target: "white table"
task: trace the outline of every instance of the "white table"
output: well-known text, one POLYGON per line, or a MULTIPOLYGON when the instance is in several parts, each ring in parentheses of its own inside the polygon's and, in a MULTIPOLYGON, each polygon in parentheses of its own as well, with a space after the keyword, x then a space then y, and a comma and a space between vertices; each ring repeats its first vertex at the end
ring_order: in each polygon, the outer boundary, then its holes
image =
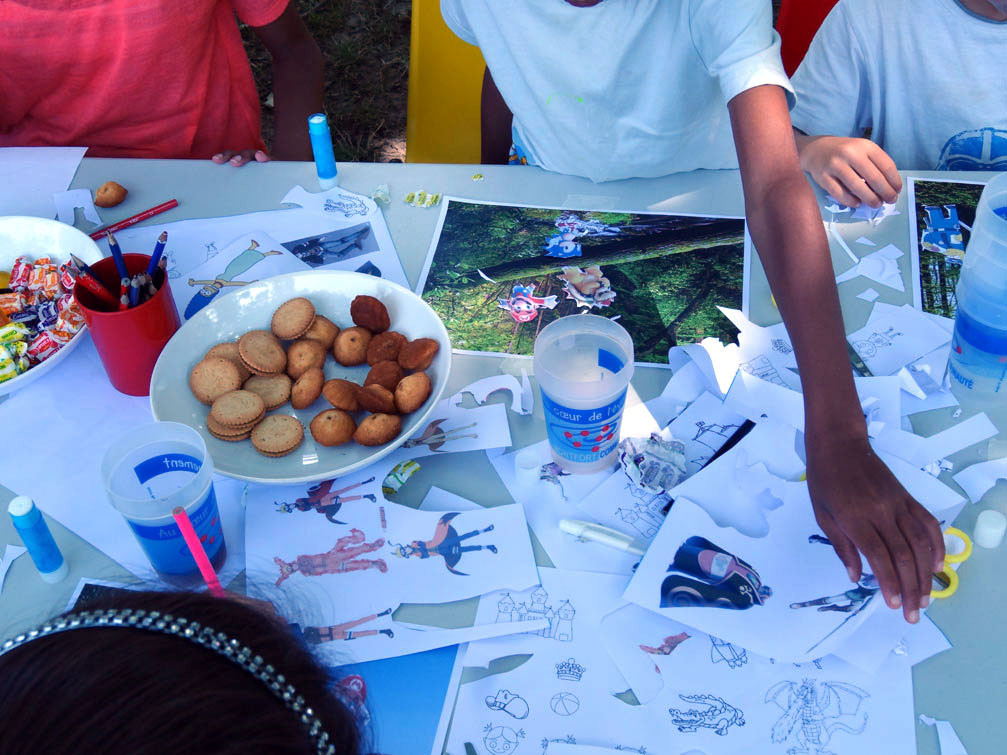
MULTIPOLYGON (((368 196, 378 184, 388 183, 393 201, 383 211, 409 280, 417 280, 440 210, 407 207, 400 199, 409 191, 419 189, 467 198, 559 207, 729 215, 742 216, 744 208, 739 177, 734 171, 699 172, 662 178, 597 184, 528 167, 400 164, 340 164, 340 185, 368 196), (472 179, 477 171, 485 177, 481 182, 472 179)), ((1007 572, 1005 551, 978 551, 962 569, 961 589, 951 599, 940 601, 928 612, 955 645, 953 649, 914 667, 916 712, 951 720, 972 755, 1005 751, 997 725, 1007 694, 1007 652, 1002 642, 1007 610, 1000 573, 1007 572)), ((275 209, 290 186, 299 183, 311 192, 318 189, 312 163, 252 164, 239 169, 194 161, 84 159, 70 188, 96 187, 109 178, 129 187, 132 212, 176 197, 181 205, 153 223, 275 209)), ((71 576, 55 587, 42 583, 26 555, 13 565, 0 598, 0 634, 6 636, 62 610, 80 577, 129 581, 130 576, 107 557, 59 525, 51 522, 53 532, 71 567, 71 576)), ((420 472, 403 492, 403 503, 417 505, 432 483, 487 505, 512 500, 483 453, 427 457, 420 472)), ((499 369, 499 361, 459 354, 450 379, 449 392, 499 369)), ((752 285, 752 319, 765 325, 777 320, 760 267, 755 268, 752 285)), ((858 287, 848 284, 842 291, 847 330, 861 327, 872 306, 854 297, 868 282, 858 287)), ((632 383, 643 401, 657 395, 669 376, 666 369, 638 368, 632 383)), ((511 416, 511 428, 516 448, 543 438, 541 408, 535 418, 511 416)), ((969 532, 979 509, 992 506, 1007 512, 1007 496, 994 489, 980 506, 968 506, 956 525, 969 532)), ((908 252, 907 221, 884 223, 885 235, 873 238, 880 244, 893 243, 908 252)), ((950 409, 916 416, 917 429, 926 435, 950 422, 950 409)), ((917 723, 919 753, 937 753, 935 730, 917 723)), ((0 543, 19 542, 8 517, 0 517, 0 543)), ((882 299, 897 305, 910 300, 909 285, 903 298, 886 289, 882 299)), ((109 223, 131 213, 105 210, 103 217, 109 223)), ((838 269, 846 269, 844 253, 833 250, 838 269)), ((0 486, 0 502, 6 503, 13 494, 0 486)), ((899 202, 905 220, 905 191, 899 202)), ((909 253, 900 260, 907 273, 909 253)))

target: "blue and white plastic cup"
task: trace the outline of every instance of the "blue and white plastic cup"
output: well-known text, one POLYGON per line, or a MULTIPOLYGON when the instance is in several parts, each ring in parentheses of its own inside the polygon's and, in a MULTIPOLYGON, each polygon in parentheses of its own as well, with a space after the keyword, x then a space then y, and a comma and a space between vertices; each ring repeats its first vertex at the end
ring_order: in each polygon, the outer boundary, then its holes
POLYGON ((575 473, 590 473, 610 467, 617 461, 616 450, 628 386, 634 370, 634 351, 632 339, 627 331, 615 322, 604 317, 583 314, 564 317, 552 322, 539 333, 534 346, 534 366, 542 397, 547 434, 554 460, 565 470, 575 473))
POLYGON ((173 510, 179 506, 184 509, 212 565, 218 570, 226 559, 226 546, 212 480, 214 467, 202 437, 189 426, 173 422, 158 422, 137 427, 108 448, 101 465, 101 474, 109 500, 124 518, 156 571, 165 579, 199 578, 199 570, 173 517, 173 510))

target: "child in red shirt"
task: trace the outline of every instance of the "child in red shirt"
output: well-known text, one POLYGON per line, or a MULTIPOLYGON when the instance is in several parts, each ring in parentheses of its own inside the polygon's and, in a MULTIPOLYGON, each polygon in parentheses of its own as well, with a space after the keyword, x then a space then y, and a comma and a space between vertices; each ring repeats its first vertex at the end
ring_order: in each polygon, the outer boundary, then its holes
POLYGON ((322 109, 322 57, 293 5, 286 0, 100 0, 96 2, 11 0, 0 6, 0 146, 87 146, 89 157, 204 158, 236 165, 269 159, 261 136, 259 100, 235 16, 252 27, 272 55, 276 124, 272 157, 290 160, 312 159, 305 118, 322 109))

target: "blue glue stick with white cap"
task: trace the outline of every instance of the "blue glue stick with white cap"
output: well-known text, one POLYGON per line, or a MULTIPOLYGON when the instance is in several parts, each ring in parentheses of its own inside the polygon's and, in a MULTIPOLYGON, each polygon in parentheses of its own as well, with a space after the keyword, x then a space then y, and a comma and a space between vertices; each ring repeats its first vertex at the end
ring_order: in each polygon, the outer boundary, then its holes
POLYGON ((308 117, 309 135, 312 147, 320 187, 325 191, 338 185, 337 168, 334 156, 330 132, 325 113, 315 113, 308 117))
POLYGON ((10 503, 8 509, 14 525, 20 536, 42 579, 49 583, 58 583, 68 575, 67 563, 55 542, 41 512, 31 499, 25 496, 17 496, 10 503))

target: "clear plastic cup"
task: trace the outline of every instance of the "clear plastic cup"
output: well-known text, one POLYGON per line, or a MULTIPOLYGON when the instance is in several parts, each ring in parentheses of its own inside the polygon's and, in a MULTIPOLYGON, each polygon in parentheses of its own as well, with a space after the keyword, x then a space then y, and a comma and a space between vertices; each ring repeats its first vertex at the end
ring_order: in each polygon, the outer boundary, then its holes
POLYGON ((158 422, 138 427, 126 434, 108 449, 101 464, 101 474, 110 502, 123 516, 157 573, 169 581, 199 581, 200 574, 173 516, 174 509, 180 506, 186 512, 214 569, 218 571, 226 559, 226 547, 212 481, 213 465, 202 437, 189 426, 173 422, 158 422))
POLYGON ((615 322, 603 317, 585 314, 564 317, 554 321, 542 330, 535 341, 534 366, 543 401, 547 433, 554 460, 566 470, 575 473, 590 473, 609 467, 617 461, 615 452, 619 439, 619 428, 628 386, 634 370, 634 352, 632 339, 627 331, 615 322))

